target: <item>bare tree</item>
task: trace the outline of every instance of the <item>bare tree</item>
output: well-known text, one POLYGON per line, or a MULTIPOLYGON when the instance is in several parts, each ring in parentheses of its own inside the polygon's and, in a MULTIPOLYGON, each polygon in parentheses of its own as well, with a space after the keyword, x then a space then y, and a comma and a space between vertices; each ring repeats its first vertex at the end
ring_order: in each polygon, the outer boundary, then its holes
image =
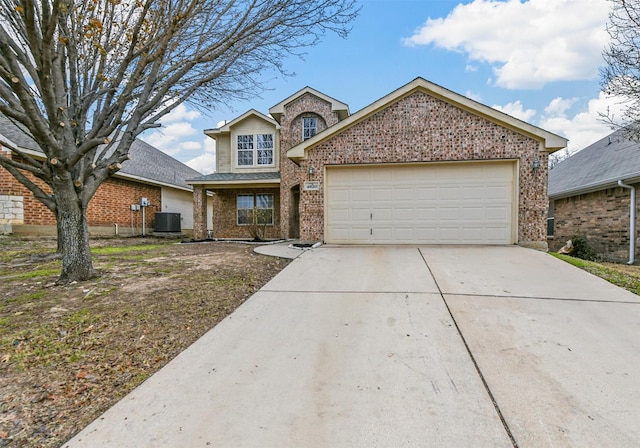
POLYGON ((606 64, 600 71, 602 88, 605 93, 622 98, 624 109, 621 117, 615 117, 608 113, 602 115, 613 128, 624 128, 629 137, 637 140, 640 134, 640 4, 637 0, 609 0, 611 4, 607 29, 611 39, 609 44, 602 54, 606 64))
POLYGON ((304 48, 316 44, 328 30, 345 38, 358 11, 353 0, 0 0, 0 113, 27 127, 46 158, 43 162, 18 150, 16 159, 0 156, 0 165, 6 169, 55 214, 62 259, 61 282, 86 279, 95 275, 90 254, 86 212, 87 206, 100 184, 120 169, 127 159, 130 146, 138 134, 155 126, 159 119, 184 102, 212 109, 230 99, 248 99, 264 90, 258 76, 270 69, 286 75, 283 63, 289 55, 302 55, 304 48), (34 178, 44 181, 48 189, 39 188, 34 178))
POLYGON ((563 150, 555 152, 549 155, 548 166, 549 170, 551 170, 561 162, 568 158, 571 155, 568 149, 569 148, 564 148, 563 150))

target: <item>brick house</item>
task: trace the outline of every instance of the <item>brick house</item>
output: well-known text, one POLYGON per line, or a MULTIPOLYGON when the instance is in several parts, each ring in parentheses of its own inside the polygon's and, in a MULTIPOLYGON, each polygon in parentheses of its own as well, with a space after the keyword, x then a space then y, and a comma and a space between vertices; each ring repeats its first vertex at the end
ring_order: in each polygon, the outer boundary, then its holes
MULTIPOLYGON (((145 233, 152 233, 156 225, 154 212, 180 213, 180 227, 183 232, 190 233, 193 228, 193 198, 192 187, 185 183, 185 179, 201 175, 196 171, 140 140, 136 140, 130 149, 131 159, 125 162, 122 169, 111 178, 103 182, 90 202, 86 213, 91 235, 138 235, 142 233, 143 213, 145 233), (150 204, 147 208, 139 207, 142 198, 147 198, 150 204)), ((55 215, 34 197, 32 193, 4 169, 0 167, 0 233, 56 235, 55 215)), ((43 158, 43 154, 27 131, 4 116, 0 115, 0 149, 5 156, 19 158, 11 149, 17 149, 36 158, 43 158)), ((40 180, 31 177, 39 186, 45 186, 40 180)), ((178 215, 172 215, 170 220, 176 221, 178 215)))
POLYGON ((249 237, 249 230, 256 222, 267 227, 266 236, 343 244, 519 244, 546 249, 547 183, 547 154, 565 146, 567 140, 422 79, 418 78, 351 115, 347 105, 309 87, 304 88, 272 107, 268 116, 252 110, 218 128, 206 130, 205 134, 217 140, 216 173, 188 180, 194 187, 194 237, 204 237, 209 220, 202 204, 205 192, 213 192, 214 203, 212 219, 213 237, 249 237))
POLYGON ((585 148, 555 166, 549 173, 549 189, 550 207, 549 220, 550 248, 555 251, 577 235, 584 237, 592 248, 596 250, 603 258, 612 261, 633 263, 637 254, 637 204, 635 200, 635 191, 640 185, 640 144, 630 139, 628 133, 623 129, 617 131, 585 148))

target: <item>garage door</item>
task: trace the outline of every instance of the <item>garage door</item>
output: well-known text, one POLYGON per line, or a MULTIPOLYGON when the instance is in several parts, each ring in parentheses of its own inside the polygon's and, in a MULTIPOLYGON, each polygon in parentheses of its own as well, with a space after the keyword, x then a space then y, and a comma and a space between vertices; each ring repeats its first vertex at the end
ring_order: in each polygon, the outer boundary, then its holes
POLYGON ((329 243, 344 244, 511 244, 515 242, 515 188, 514 184, 515 162, 487 162, 483 163, 463 163, 408 165, 389 165, 338 167, 326 167, 325 240, 329 243))

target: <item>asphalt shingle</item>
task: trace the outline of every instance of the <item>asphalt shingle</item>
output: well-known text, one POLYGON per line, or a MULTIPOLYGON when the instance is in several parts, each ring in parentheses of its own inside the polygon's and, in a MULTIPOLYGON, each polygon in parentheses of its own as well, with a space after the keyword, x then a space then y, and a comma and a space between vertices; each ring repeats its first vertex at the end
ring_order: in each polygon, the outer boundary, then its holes
MULTIPOLYGON (((137 177, 143 180, 178 186, 178 187, 192 189, 185 181, 202 175, 200 173, 156 148, 137 138, 132 145, 129 152, 131 159, 124 162, 120 173, 137 177)), ((40 148, 30 135, 28 131, 19 124, 0 114, 0 134, 6 137, 21 148, 41 152, 40 148)))
POLYGON ((549 171, 549 186, 548 191, 551 198, 570 196, 590 189, 606 188, 610 185, 615 185, 618 180, 628 180, 640 176, 640 143, 631 140, 625 130, 620 129, 587 147, 561 162, 549 171))

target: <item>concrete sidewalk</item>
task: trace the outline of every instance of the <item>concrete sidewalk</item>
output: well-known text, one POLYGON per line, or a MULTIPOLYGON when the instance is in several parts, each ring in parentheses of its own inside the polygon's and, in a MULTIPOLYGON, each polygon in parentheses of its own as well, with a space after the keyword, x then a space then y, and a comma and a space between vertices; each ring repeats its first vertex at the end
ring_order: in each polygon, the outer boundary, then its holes
POLYGON ((472 446, 476 447, 605 446, 640 446, 640 383, 634 375, 640 368, 640 302, 637 297, 542 253, 516 247, 323 247, 302 253, 291 264, 235 312, 64 446, 217 447, 359 447, 472 446))

